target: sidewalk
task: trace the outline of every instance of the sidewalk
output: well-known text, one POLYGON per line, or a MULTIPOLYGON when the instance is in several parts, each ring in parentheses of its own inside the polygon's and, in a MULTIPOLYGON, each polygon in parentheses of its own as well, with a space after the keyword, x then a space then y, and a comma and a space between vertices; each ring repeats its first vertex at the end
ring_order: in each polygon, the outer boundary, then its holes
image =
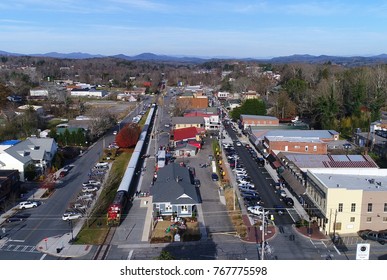
POLYGON ((72 237, 76 237, 83 224, 77 223, 73 229, 73 231, 71 234, 70 232, 59 236, 48 237, 42 240, 36 245, 36 249, 41 252, 49 255, 64 258, 77 258, 82 257, 88 254, 92 250, 92 245, 76 245, 72 244, 72 237))
MULTIPOLYGON (((262 241, 262 228, 263 227, 254 225, 253 222, 250 217, 246 214, 247 215, 242 215, 242 217, 243 221, 247 228, 247 233, 246 237, 242 238, 243 241, 251 243, 261 243, 262 241)), ((276 227, 273 225, 266 225, 265 227, 265 231, 264 240, 267 241, 274 237, 276 233, 276 227)))

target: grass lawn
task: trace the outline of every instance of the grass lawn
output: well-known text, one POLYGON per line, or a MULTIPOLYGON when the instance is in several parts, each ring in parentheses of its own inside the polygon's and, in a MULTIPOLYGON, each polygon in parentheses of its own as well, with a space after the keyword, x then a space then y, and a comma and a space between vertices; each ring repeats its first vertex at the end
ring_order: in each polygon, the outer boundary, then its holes
MULTIPOLYGON (((151 242, 169 242, 172 240, 173 236, 177 231, 177 229, 172 229, 174 228, 170 226, 174 224, 174 223, 169 220, 166 220, 162 221, 158 221, 156 226, 152 232, 151 238, 151 242)), ((181 231, 184 233, 182 235, 183 241, 195 240, 199 240, 200 238, 200 232, 199 225, 197 221, 193 222, 187 222, 186 225, 186 229, 181 231), (189 239, 190 240, 185 240, 185 239, 189 239)))
POLYGON ((104 183, 104 187, 90 215, 77 236, 77 243, 82 244, 93 244, 98 245, 102 243, 108 231, 107 220, 106 222, 107 208, 113 200, 126 168, 132 153, 132 149, 121 152, 114 161, 108 177, 104 183))

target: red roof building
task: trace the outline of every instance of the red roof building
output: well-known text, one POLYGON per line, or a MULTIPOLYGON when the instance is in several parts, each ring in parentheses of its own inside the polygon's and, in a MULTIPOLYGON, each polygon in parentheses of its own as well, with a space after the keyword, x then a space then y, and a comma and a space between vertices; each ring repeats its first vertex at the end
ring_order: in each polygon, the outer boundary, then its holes
POLYGON ((185 128, 177 129, 173 130, 173 139, 174 143, 183 141, 194 140, 200 141, 201 139, 200 140, 201 131, 203 130, 196 128, 198 127, 189 127, 185 128))

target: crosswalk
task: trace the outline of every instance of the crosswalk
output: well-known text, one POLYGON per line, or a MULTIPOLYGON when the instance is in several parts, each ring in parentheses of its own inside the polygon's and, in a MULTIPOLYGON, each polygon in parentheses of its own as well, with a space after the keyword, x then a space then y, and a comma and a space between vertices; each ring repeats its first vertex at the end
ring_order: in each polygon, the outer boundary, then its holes
POLYGON ((12 243, 12 241, 2 240, 3 242, 0 243, 0 251, 16 252, 31 253, 42 253, 36 249, 36 246, 27 245, 19 244, 12 243))

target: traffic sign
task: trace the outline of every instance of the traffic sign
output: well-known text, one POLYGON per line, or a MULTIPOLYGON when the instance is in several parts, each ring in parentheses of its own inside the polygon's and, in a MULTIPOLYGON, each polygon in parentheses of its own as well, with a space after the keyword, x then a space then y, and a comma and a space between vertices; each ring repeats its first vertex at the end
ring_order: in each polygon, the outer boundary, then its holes
POLYGON ((366 243, 359 243, 361 244, 357 244, 356 259, 357 260, 369 260, 370 244, 366 243))

